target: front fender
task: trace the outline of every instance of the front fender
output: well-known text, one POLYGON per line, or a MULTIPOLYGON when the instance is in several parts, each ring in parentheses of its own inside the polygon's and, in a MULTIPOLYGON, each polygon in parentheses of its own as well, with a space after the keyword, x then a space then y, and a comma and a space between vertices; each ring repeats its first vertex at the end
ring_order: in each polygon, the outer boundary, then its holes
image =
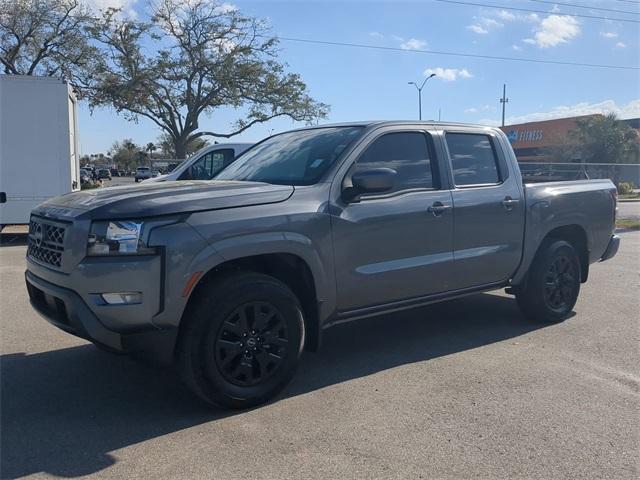
POLYGON ((261 232, 263 233, 248 234, 230 237, 211 243, 192 259, 187 272, 202 272, 203 275, 226 262, 253 256, 269 254, 289 254, 297 256, 306 263, 313 277, 319 309, 319 319, 321 323, 332 314, 335 303, 335 291, 331 289, 327 279, 331 278, 331 272, 327 272, 320 256, 311 239, 301 234, 293 232, 261 232))

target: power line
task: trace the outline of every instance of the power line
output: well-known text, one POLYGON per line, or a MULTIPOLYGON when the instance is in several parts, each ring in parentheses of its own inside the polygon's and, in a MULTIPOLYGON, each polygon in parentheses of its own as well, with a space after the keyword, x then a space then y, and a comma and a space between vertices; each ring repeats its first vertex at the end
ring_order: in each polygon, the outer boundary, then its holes
MULTIPOLYGON (((555 12, 540 10, 515 7, 511 7, 488 4, 464 1, 456 0, 432 0, 432 1, 444 3, 488 8, 492 8, 502 10, 508 10, 543 14, 548 15, 555 14, 555 12)), ((574 17, 594 19, 634 23, 640 23, 640 20, 617 18, 613 18, 591 15, 571 13, 561 13, 561 15, 574 17)))
POLYGON ((409 50, 398 47, 381 46, 377 45, 355 43, 331 41, 298 38, 281 36, 276 36, 280 40, 300 43, 325 45, 362 48, 389 51, 396 51, 406 53, 416 53, 451 56, 474 58, 483 59, 504 61, 525 62, 543 64, 547 64, 596 68, 620 69, 625 70, 640 70, 639 66, 631 66, 587 63, 577 62, 546 60, 518 57, 498 56, 457 52, 419 49, 415 49, 409 50))
POLYGON ((615 0, 615 1, 627 3, 638 5, 640 5, 640 2, 635 0, 615 0))
POLYGON ((640 12, 627 11, 623 10, 611 9, 599 7, 594 7, 586 5, 582 5, 567 3, 558 2, 546 0, 529 0, 529 1, 538 3, 556 5, 565 6, 575 8, 579 8, 599 11, 603 11, 617 13, 637 15, 640 15, 640 12))

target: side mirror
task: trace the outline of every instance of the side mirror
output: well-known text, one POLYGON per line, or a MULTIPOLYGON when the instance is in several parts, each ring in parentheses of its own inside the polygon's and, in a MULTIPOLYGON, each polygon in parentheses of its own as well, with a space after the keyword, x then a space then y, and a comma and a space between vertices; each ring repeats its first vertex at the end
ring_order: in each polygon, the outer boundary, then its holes
POLYGON ((351 177, 352 186, 344 190, 348 200, 351 200, 360 194, 369 193, 381 193, 391 190, 395 184, 395 178, 397 174, 396 170, 389 168, 374 168, 370 169, 357 171, 351 177))

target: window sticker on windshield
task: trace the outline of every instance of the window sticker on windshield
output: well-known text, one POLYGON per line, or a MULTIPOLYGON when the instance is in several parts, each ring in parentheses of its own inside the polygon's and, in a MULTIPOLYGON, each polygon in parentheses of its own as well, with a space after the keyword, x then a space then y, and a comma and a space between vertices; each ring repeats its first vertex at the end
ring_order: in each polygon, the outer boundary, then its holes
POLYGON ((314 169, 319 167, 324 161, 324 159, 320 158, 319 159, 315 159, 311 164, 309 168, 310 168, 314 169))

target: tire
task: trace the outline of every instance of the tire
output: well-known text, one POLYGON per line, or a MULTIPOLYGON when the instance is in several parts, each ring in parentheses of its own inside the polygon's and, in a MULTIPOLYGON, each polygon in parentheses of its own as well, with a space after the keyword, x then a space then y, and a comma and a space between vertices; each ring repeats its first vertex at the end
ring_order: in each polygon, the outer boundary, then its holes
POLYGON ((562 240, 549 239, 543 242, 530 267, 524 287, 516 290, 516 297, 518 305, 526 318, 537 322, 552 323, 564 320, 574 308, 580 290, 581 266, 577 252, 571 244, 562 240))
POLYGON ((215 280, 198 286, 183 318, 178 342, 177 361, 179 372, 184 382, 192 391, 206 402, 228 408, 248 408, 267 402, 278 394, 290 381, 295 373, 304 342, 304 323, 301 306, 297 298, 285 284, 267 275, 237 272, 225 275, 215 280))
POLYGON ((139 181, 136 177, 135 179, 135 183, 138 183, 139 181))

